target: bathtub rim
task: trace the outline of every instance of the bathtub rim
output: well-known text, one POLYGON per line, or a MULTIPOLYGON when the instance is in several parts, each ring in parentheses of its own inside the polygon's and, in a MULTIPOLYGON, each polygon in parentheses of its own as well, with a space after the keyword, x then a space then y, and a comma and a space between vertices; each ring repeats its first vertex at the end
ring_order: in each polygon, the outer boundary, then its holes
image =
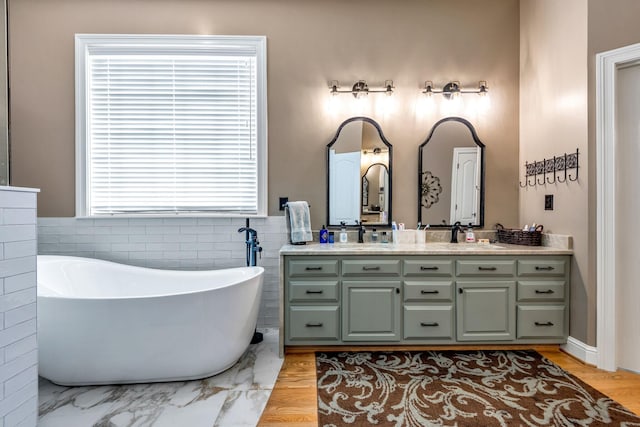
MULTIPOLYGON (((221 290, 238 285, 259 278, 263 280, 265 268, 261 266, 255 266, 233 267, 218 269, 194 270, 187 270, 167 269, 130 265, 119 262, 95 258, 83 257, 68 255, 60 255, 38 254, 36 258, 36 268, 38 258, 43 257, 52 259, 71 260, 79 260, 87 262, 94 262, 100 264, 116 265, 126 269, 137 270, 150 270, 156 272, 175 272, 189 276, 203 275, 208 272, 226 271, 235 270, 252 270, 253 273, 242 278, 242 280, 236 280, 218 287, 179 292, 175 292, 159 294, 141 295, 113 296, 97 296, 53 295, 43 295, 39 293, 40 287, 37 287, 36 298, 64 299, 96 301, 103 300, 153 299, 192 295, 194 294, 221 290)), ((37 274, 37 285, 40 283, 40 274, 37 274)))

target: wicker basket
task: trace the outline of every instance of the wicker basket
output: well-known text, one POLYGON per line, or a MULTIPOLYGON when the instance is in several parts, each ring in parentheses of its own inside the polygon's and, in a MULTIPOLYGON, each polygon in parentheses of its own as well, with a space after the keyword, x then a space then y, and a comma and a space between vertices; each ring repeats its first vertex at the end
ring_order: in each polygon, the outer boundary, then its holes
POLYGON ((502 243, 522 245, 533 246, 541 246, 543 225, 538 225, 534 231, 525 231, 518 229, 506 229, 499 223, 495 225, 497 232, 497 238, 498 242, 502 243))

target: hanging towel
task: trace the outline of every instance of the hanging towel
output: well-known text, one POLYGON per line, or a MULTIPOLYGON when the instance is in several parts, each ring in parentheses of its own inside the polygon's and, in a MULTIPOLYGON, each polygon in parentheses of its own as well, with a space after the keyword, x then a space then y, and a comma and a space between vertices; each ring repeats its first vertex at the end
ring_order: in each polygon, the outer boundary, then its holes
POLYGON ((313 240, 311 229, 309 205, 306 201, 296 201, 294 202, 288 202, 287 207, 288 205, 291 237, 291 242, 295 244, 297 243, 311 241, 313 240))

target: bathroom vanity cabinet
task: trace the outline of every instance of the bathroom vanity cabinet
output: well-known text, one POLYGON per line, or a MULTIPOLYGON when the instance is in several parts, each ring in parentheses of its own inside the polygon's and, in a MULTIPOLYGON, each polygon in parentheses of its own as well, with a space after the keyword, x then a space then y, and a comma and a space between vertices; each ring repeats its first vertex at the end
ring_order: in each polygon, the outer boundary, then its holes
POLYGON ((400 247, 390 246, 379 252, 374 245, 367 250, 354 245, 335 245, 335 249, 319 245, 300 248, 285 246, 281 251, 281 294, 283 298, 281 317, 281 341, 285 346, 308 345, 452 344, 495 343, 534 344, 565 343, 568 335, 570 251, 504 245, 501 249, 469 250, 469 246, 442 245, 433 247, 428 244, 400 247))

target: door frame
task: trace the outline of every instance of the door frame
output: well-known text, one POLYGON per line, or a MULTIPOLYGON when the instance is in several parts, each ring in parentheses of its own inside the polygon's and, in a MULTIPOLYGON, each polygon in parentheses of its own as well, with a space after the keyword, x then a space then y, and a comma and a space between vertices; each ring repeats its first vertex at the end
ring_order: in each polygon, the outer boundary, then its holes
POLYGON ((596 205, 596 217, 597 315, 597 368, 613 371, 617 370, 616 327, 616 239, 615 228, 616 208, 615 203, 616 187, 615 180, 616 154, 616 132, 615 128, 616 112, 616 74, 619 67, 640 60, 640 43, 596 54, 596 205))

